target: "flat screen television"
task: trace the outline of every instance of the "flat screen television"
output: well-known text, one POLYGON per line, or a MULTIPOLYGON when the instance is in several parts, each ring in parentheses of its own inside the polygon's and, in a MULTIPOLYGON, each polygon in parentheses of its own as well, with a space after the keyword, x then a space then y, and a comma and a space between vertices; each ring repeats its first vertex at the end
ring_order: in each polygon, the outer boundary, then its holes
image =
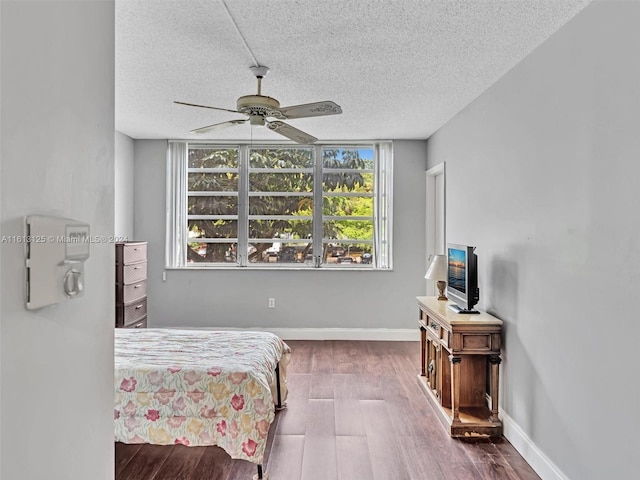
POLYGON ((447 244, 447 297, 454 303, 449 304, 449 308, 458 313, 480 313, 472 308, 479 302, 479 291, 477 277, 477 255, 474 253, 475 247, 471 246, 454 244, 447 244))

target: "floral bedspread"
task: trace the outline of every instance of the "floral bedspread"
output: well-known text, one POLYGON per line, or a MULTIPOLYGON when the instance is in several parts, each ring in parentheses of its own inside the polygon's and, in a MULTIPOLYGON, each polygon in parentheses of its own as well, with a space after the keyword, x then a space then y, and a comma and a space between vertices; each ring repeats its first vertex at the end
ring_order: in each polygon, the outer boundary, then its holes
POLYGON ((180 444, 193 446, 218 445, 232 457, 262 463, 269 428, 274 418, 275 366, 279 362, 282 381, 283 403, 286 396, 284 376, 289 358, 289 347, 277 336, 266 332, 150 329, 115 329, 115 441, 127 443, 180 444))

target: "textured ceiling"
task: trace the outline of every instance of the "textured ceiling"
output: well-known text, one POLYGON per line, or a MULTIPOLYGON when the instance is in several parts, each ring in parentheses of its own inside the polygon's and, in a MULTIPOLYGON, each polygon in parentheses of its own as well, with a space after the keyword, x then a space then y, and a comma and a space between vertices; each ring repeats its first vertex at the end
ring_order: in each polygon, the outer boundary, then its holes
POLYGON ((257 83, 249 67, 258 63, 271 69, 263 81, 262 94, 277 98, 283 107, 331 99, 342 107, 343 115, 290 120, 286 122, 323 140, 426 139, 583 8, 590 0, 432 0, 381 1, 363 0, 116 0, 116 130, 137 139, 283 139, 264 127, 251 127, 248 123, 203 135, 189 134, 189 130, 211 124, 245 117, 233 113, 176 105, 175 100, 235 110, 238 96, 256 94, 257 83))

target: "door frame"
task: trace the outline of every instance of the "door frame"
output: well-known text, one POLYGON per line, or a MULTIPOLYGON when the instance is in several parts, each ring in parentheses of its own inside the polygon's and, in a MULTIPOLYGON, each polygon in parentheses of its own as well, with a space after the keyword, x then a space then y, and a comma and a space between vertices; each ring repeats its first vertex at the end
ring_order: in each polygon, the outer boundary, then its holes
MULTIPOLYGON (((425 204, 426 210, 426 245, 425 272, 429 265, 431 256, 435 254, 442 254, 446 252, 436 252, 436 248, 437 242, 436 233, 439 227, 442 237, 442 245, 446 247, 446 176, 445 161, 426 171, 426 200, 425 204), (442 174, 443 187, 440 193, 440 198, 437 199, 436 178, 442 174), (439 200, 443 206, 443 214, 439 225, 437 225, 438 217, 436 214, 436 206, 439 200)), ((436 291, 435 282, 430 280, 426 280, 426 289, 427 295, 435 295, 436 291)))

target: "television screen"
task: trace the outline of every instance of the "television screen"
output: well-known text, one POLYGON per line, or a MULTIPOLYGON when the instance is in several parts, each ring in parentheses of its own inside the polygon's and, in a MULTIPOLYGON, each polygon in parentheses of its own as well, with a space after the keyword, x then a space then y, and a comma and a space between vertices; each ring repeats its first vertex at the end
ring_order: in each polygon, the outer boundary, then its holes
POLYGON ((448 248, 448 282, 449 286, 463 293, 466 293, 466 252, 467 251, 453 248, 448 248))
POLYGON ((472 308, 479 302, 479 291, 477 279, 477 255, 474 253, 475 247, 466 245, 447 244, 447 294, 451 303, 449 308, 459 313, 479 313, 472 308))

